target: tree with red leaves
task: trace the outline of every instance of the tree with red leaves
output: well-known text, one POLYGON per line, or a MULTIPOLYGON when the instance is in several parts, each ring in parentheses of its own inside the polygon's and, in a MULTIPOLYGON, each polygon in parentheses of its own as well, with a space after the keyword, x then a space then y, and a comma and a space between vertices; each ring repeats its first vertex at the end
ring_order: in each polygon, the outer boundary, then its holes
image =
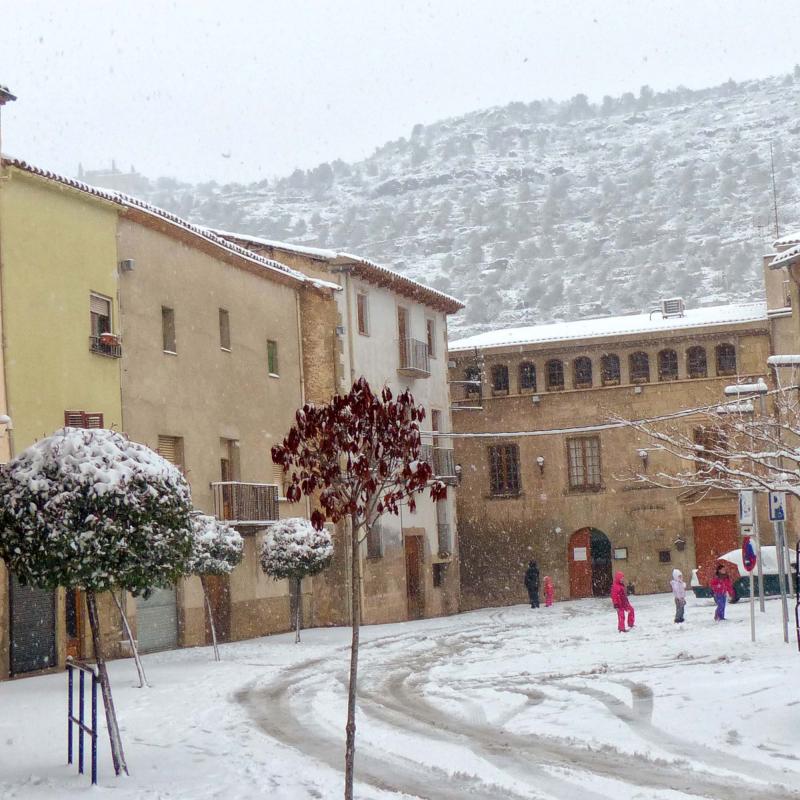
POLYGON ((380 396, 375 395, 364 377, 355 382, 347 395, 335 395, 327 406, 306 405, 296 413, 296 421, 281 445, 272 448, 272 458, 288 475, 287 500, 297 502, 304 496, 315 496, 319 506, 312 514, 311 523, 320 530, 326 522, 347 521, 351 543, 350 589, 352 601, 352 635, 346 732, 345 775, 345 800, 352 800, 356 726, 355 715, 360 617, 360 545, 383 513, 399 514, 400 505, 407 504, 410 510, 415 510, 415 496, 429 487, 431 499, 438 500, 446 497, 446 486, 433 479, 431 466, 419 457, 421 444, 419 424, 425 417, 424 408, 416 405, 410 391, 405 391, 394 400, 390 390, 384 386, 380 396))

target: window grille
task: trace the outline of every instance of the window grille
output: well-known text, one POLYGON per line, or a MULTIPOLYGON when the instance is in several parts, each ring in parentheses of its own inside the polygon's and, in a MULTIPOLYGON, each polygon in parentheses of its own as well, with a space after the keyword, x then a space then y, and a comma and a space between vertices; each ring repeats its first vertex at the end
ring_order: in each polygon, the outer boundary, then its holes
POLYGON ((492 495, 515 495, 520 493, 519 453, 517 445, 501 445, 489 447, 490 480, 490 491, 492 495))

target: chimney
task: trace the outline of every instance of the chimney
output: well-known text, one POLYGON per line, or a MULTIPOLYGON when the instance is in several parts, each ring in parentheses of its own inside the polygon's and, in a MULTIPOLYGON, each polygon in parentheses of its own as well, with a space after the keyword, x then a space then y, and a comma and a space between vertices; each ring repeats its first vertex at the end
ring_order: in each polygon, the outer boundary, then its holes
POLYGON ((0 85, 0 155, 2 155, 2 120, 1 116, 2 112, 2 107, 8 102, 15 101, 17 98, 9 91, 7 87, 0 85))

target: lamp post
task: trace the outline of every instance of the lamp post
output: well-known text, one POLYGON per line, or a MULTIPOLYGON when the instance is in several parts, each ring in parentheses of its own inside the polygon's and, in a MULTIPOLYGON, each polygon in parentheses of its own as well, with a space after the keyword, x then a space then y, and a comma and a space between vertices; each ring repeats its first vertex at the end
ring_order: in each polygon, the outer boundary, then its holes
MULTIPOLYGON (((739 397, 756 395, 759 399, 759 409, 761 417, 766 416, 765 395, 769 392, 769 388, 764 380, 760 378, 756 383, 730 385, 725 387, 724 395, 739 397)), ((756 563, 759 591, 759 610, 765 613, 764 582, 757 508, 754 502, 755 510, 753 517, 753 529, 755 537, 757 556, 756 563)))

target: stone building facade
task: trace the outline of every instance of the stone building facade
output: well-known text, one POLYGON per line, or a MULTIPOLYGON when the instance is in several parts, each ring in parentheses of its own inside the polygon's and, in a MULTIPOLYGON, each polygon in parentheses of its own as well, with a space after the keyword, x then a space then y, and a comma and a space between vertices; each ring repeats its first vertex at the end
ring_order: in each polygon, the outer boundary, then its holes
MULTIPOLYGON (((677 465, 633 429, 615 424, 614 419, 651 419, 722 402, 724 386, 765 376, 770 347, 770 329, 765 304, 688 310, 672 317, 656 313, 492 332, 452 343, 450 349, 456 460, 461 468, 458 509, 461 550, 462 608, 517 603, 525 598, 522 576, 529 559, 537 559, 542 573, 553 577, 559 599, 608 594, 612 574, 620 568, 640 592, 665 591, 674 566, 688 575, 699 560, 737 547, 736 498, 721 492, 701 498, 694 493, 649 487, 632 479, 637 472, 669 471, 677 465)), ((691 416, 677 418, 675 424, 689 430, 699 422, 691 416)))

